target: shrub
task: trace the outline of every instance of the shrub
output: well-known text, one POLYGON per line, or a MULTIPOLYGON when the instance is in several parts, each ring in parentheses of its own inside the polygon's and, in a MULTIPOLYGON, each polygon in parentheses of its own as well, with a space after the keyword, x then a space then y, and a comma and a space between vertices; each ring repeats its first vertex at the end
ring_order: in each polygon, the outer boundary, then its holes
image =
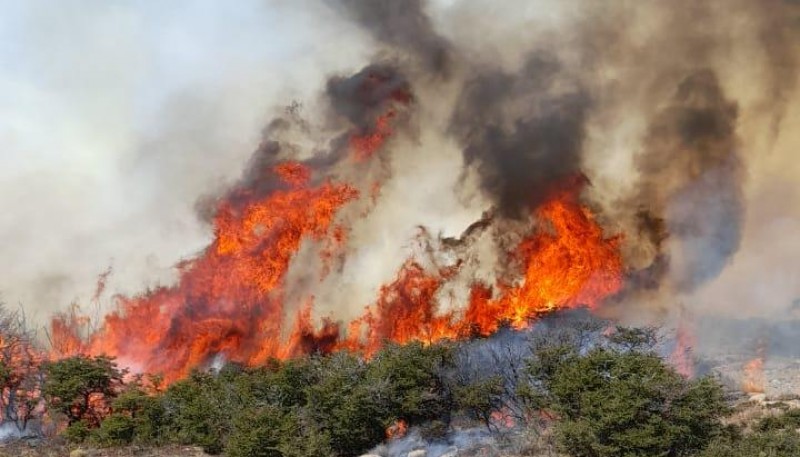
POLYGON ((165 433, 169 441, 200 446, 209 454, 218 454, 222 452, 231 427, 232 415, 240 412, 243 404, 228 404, 224 400, 223 391, 229 387, 212 374, 195 372, 186 379, 172 384, 163 395, 164 420, 166 428, 165 433))
POLYGON ((386 386, 387 401, 385 418, 387 422, 401 419, 412 425, 432 420, 444 419, 446 423, 453 408, 452 396, 441 375, 443 370, 452 363, 452 354, 449 348, 442 344, 425 346, 417 341, 405 345, 391 344, 382 349, 370 363, 367 372, 367 383, 374 385, 384 382, 386 386))
POLYGON ((97 429, 91 430, 90 441, 102 447, 107 447, 128 445, 133 441, 136 434, 136 424, 132 418, 122 414, 112 414, 103 420, 97 429))
POLYGON ((383 440, 388 417, 393 416, 392 412, 388 406, 392 401, 385 383, 368 383, 366 363, 359 358, 345 353, 338 353, 326 358, 315 359, 315 367, 317 382, 306 387, 307 402, 303 412, 313 426, 316 433, 327 433, 330 438, 330 446, 337 455, 347 456, 360 454, 383 440))
POLYGON ((83 421, 78 421, 72 423, 67 426, 63 433, 64 438, 69 442, 74 443, 81 443, 85 441, 89 436, 91 434, 91 430, 87 424, 83 421))
POLYGON ((760 431, 736 438, 726 437, 721 437, 712 442, 698 457, 757 457, 761 456, 770 457, 795 457, 800 455, 800 435, 793 431, 771 430, 766 432, 760 431))
POLYGON ((584 355, 573 353, 559 360, 554 370, 544 378, 544 384, 553 397, 556 411, 561 418, 556 428, 561 448, 574 457, 649 456, 684 456, 702 449, 721 431, 719 419, 726 411, 721 386, 709 379, 688 381, 668 366, 656 354, 598 347, 589 351, 584 355))
POLYGON ((91 427, 99 425, 99 421, 105 416, 109 401, 114 398, 121 383, 124 372, 118 369, 113 358, 102 356, 92 357, 77 356, 49 363, 45 367, 46 379, 43 388, 43 393, 48 400, 50 405, 67 416, 69 425, 82 421, 91 427))
POLYGON ((501 409, 503 404, 502 395, 504 394, 503 381, 500 377, 495 376, 482 380, 475 381, 469 384, 455 386, 454 391, 454 396, 456 404, 459 410, 464 411, 470 418, 481 421, 488 428, 491 424, 492 414, 501 409))
POLYGON ((765 417, 758 422, 755 427, 758 430, 762 432, 780 430, 789 430, 793 431, 800 428, 800 409, 790 409, 781 414, 765 417))
POLYGON ((226 456, 234 457, 334 457, 329 437, 326 433, 311 434, 305 433, 295 412, 284 411, 273 406, 250 408, 235 420, 234 428, 226 446, 226 456))

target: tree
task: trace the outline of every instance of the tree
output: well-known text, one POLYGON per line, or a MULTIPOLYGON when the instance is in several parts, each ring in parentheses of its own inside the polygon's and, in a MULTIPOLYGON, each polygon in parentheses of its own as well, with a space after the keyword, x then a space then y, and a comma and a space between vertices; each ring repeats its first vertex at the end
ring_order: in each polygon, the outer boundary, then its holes
POLYGON ((40 416, 44 409, 41 393, 43 374, 41 368, 43 357, 42 353, 34 347, 32 333, 28 327, 23 313, 9 311, 0 302, 0 423, 14 423, 20 432, 26 430, 30 421, 40 416))
POLYGON ((379 352, 369 364, 366 375, 368 384, 375 385, 386 382, 386 421, 402 420, 413 425, 436 419, 443 419, 447 422, 453 406, 453 400, 449 388, 442 377, 443 371, 453 363, 451 348, 443 344, 439 344, 426 346, 419 342, 413 342, 405 345, 389 344, 379 352))
MULTIPOLYGON (((225 393, 236 386, 228 385, 213 373, 193 372, 188 378, 170 385, 163 397, 163 403, 168 439, 183 444, 191 444, 201 446, 208 454, 217 454, 223 451, 232 426, 233 415, 241 411, 244 402, 231 402, 225 393)), ((227 373, 226 380, 233 377, 233 373, 227 373)))
POLYGON ((384 439, 388 419, 391 415, 388 382, 367 382, 367 364, 361 358, 345 353, 337 353, 328 357, 314 358, 316 383, 306 387, 306 405, 301 412, 315 429, 312 434, 326 432, 330 438, 330 446, 336 454, 343 456, 359 455, 384 439))
POLYGON ((89 436, 93 442, 104 447, 130 444, 134 442, 149 444, 158 444, 164 441, 164 434, 166 422, 164 409, 159 391, 148 392, 143 385, 140 377, 136 377, 133 381, 128 383, 111 404, 112 413, 103 419, 99 428, 92 431, 89 436))
POLYGON ((50 406, 55 408, 67 416, 69 425, 83 420, 89 427, 96 427, 104 417, 108 415, 110 410, 109 406, 112 399, 116 396, 121 385, 125 371, 119 370, 113 358, 105 356, 91 357, 80 355, 48 363, 44 367, 46 378, 44 383, 43 392, 50 406))
POLYGON ((584 354, 568 353, 557 360, 552 371, 542 378, 544 386, 552 396, 555 410, 560 419, 556 427, 559 443, 563 450, 574 457, 613 457, 686 456, 703 449, 720 431, 720 418, 726 411, 722 389, 717 383, 707 378, 692 381, 684 378, 667 365, 655 353, 597 347, 584 354))

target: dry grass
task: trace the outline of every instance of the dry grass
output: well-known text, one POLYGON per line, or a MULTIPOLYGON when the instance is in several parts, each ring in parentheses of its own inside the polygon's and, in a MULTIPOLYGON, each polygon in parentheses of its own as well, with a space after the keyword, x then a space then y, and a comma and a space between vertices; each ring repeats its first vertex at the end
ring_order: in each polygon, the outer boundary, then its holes
POLYGON ((132 446, 122 448, 98 449, 71 446, 54 441, 23 441, 0 443, 0 457, 197 457, 206 456, 200 448, 188 446, 168 446, 156 448, 132 446))

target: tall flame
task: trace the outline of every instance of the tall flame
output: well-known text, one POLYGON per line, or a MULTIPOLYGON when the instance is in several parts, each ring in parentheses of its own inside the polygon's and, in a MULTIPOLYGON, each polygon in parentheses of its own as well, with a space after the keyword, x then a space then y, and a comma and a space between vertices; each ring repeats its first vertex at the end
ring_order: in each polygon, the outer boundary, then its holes
MULTIPOLYGON (((167 383, 186 376, 191 369, 211 363, 216 357, 251 365, 263 363, 271 358, 288 358, 310 353, 348 349, 371 355, 385 342, 434 341, 495 332, 504 323, 520 329, 541 313, 561 308, 596 307, 621 288, 623 267, 617 237, 606 238, 590 210, 578 201, 584 179, 568 180, 531 213, 531 231, 508 256, 508 263, 517 266, 519 278, 492 285, 477 283, 470 285, 470 299, 463 310, 439 310, 438 293, 458 274, 461 263, 435 269, 426 268, 412 257, 406 261, 392 282, 381 287, 376 301, 342 331, 338 322, 325 318, 320 326, 313 325, 313 295, 296 316, 294 326, 287 330, 284 284, 292 259, 306 240, 319 243, 323 276, 329 272, 329 260, 347 244, 348 227, 336 218, 341 208, 365 194, 374 201, 375 182, 360 187, 317 176, 315 170, 302 162, 286 161, 267 170, 265 178, 280 183, 264 196, 248 188, 235 190, 218 204, 213 221, 214 239, 201 255, 179 265, 179 280, 175 286, 158 288, 133 297, 117 297, 119 309, 107 315, 99 330, 81 339, 85 321, 75 312, 57 317, 50 325, 55 357, 78 353, 103 354, 117 357, 122 365, 141 371, 161 373, 167 383)), ((352 164, 367 161, 388 142, 395 113, 392 107, 376 119, 370 131, 349 137, 352 164)))

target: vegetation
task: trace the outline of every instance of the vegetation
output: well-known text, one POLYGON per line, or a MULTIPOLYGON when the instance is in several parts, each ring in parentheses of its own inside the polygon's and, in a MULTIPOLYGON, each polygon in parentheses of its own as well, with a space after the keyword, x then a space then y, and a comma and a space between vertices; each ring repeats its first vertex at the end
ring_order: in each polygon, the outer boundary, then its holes
MULTIPOLYGON (((400 424, 417 429, 428 441, 445 437, 453 425, 479 427, 501 435, 511 429, 546 445, 551 455, 582 457, 727 457, 800 455, 800 411, 781 406, 765 417, 749 424, 731 426, 721 386, 709 377, 689 381, 677 373, 653 350, 657 343, 654 330, 619 328, 612 332, 594 322, 583 321, 552 329, 545 327, 531 333, 505 331, 489 339, 475 339, 458 343, 389 345, 369 359, 345 352, 287 361, 272 361, 258 368, 229 364, 217 371, 197 371, 163 389, 158 378, 130 377, 111 358, 78 356, 43 364, 42 393, 52 417, 68 425, 63 435, 68 441, 102 447, 137 445, 195 445, 209 453, 238 457, 327 457, 360 455, 387 439, 387 430, 400 424)), ((0 361, 0 382, 14 374, 0 361)), ((531 446, 519 454, 537 456, 543 447, 531 446)))

